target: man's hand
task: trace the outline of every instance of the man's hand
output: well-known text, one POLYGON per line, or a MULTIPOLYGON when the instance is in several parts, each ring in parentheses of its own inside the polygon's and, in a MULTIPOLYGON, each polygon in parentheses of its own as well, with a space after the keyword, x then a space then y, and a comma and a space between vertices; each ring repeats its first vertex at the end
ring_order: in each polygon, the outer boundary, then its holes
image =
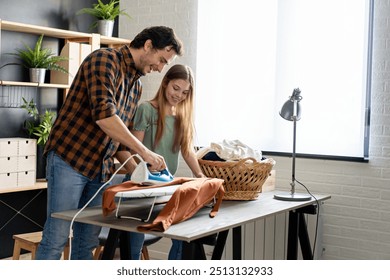
POLYGON ((140 157, 142 157, 144 161, 150 164, 150 170, 153 170, 160 171, 167 168, 164 158, 160 155, 153 152, 149 150, 148 150, 140 157))

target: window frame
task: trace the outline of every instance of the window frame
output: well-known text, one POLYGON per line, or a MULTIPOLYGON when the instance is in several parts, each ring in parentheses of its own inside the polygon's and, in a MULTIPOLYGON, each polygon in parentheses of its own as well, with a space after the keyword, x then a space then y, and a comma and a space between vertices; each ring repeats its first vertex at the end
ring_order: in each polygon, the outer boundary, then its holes
MULTIPOLYGON (((345 161, 364 162, 368 162, 369 158, 369 149, 370 127, 371 101, 371 89, 372 67, 372 56, 373 34, 373 10, 374 0, 368 0, 368 5, 367 42, 367 54, 366 72, 365 93, 361 94, 363 98, 365 98, 364 128, 364 138, 363 142, 364 146, 362 154, 364 155, 360 157, 337 155, 333 155, 310 153, 296 153, 296 157, 318 159, 340 160, 345 161)), ((264 155, 285 156, 291 156, 291 152, 282 152, 276 151, 262 150, 264 155)))

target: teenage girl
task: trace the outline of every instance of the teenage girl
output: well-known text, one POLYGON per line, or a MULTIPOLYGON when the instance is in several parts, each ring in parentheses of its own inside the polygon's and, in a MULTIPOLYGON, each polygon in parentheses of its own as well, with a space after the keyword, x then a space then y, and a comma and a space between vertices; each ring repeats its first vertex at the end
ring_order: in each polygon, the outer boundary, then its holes
MULTIPOLYGON (((193 73, 190 67, 178 64, 173 66, 167 71, 155 96, 152 100, 140 104, 135 114, 133 124, 132 132, 135 137, 142 141, 145 146, 154 152, 164 157, 166 163, 169 171, 173 174, 177 171, 180 152, 195 177, 205 177, 200 169, 197 158, 194 151, 193 141, 194 133, 193 114, 194 106, 194 82, 193 73)), ((145 234, 139 233, 129 233, 132 259, 140 259, 141 251, 145 234)), ((172 246, 169 253, 168 259, 181 259, 182 251, 182 241, 172 240, 172 246)))

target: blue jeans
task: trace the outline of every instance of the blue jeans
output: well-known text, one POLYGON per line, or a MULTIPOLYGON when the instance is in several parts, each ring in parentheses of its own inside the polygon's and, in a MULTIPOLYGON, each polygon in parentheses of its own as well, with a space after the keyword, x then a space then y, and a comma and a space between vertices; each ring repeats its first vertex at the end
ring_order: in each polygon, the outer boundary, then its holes
POLYGON ((182 258, 182 247, 183 241, 172 239, 172 245, 169 252, 168 259, 169 260, 181 260, 182 258))
POLYGON ((142 233, 134 232, 128 232, 127 235, 128 241, 130 245, 130 251, 131 259, 134 260, 139 260, 141 259, 142 249, 145 237, 146 236, 142 233))
MULTIPOLYGON (((69 238, 70 226, 70 222, 60 219, 52 218, 51 214, 56 212, 81 208, 85 205, 103 184, 100 181, 100 176, 92 180, 80 174, 71 167, 52 151, 48 153, 47 162, 47 178, 48 182, 47 197, 47 219, 44 226, 42 240, 38 248, 36 255, 36 260, 60 260, 63 249, 69 238)), ((73 237, 71 245, 71 260, 89 260, 93 259, 92 251, 96 248, 99 242, 98 237, 101 227, 76 222, 73 225, 73 237)), ((102 204, 102 195, 103 189, 101 191, 88 206, 96 206, 102 204)))

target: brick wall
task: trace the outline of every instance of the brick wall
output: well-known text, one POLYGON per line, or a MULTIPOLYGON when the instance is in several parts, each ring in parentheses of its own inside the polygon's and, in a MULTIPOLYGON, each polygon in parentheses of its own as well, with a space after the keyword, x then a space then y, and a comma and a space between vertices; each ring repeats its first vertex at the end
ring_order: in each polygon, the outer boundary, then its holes
MULTIPOLYGON (((390 0, 376 0, 374 10, 374 31, 371 128, 370 151, 370 159, 368 163, 359 163, 325 160, 296 159, 296 177, 314 193, 324 193, 329 194, 333 197, 324 204, 323 211, 323 233, 322 242, 323 248, 322 259, 390 259, 390 21, 390 0)), ((196 54, 196 28, 197 0, 139 0, 137 1, 122 1, 121 8, 125 8, 133 17, 132 21, 122 20, 119 27, 120 37, 131 38, 144 27, 160 24, 172 26, 184 42, 186 49, 186 55, 174 63, 185 63, 191 66, 195 72, 196 54)), ((289 182, 291 174, 291 158, 275 157, 276 163, 276 189, 289 189, 289 182)), ((153 95, 163 75, 154 74, 143 80, 147 91, 144 98, 149 98, 153 95)), ((179 173, 188 175, 188 171, 182 163, 179 173)), ((298 191, 302 191, 302 187, 298 187, 298 191)))

